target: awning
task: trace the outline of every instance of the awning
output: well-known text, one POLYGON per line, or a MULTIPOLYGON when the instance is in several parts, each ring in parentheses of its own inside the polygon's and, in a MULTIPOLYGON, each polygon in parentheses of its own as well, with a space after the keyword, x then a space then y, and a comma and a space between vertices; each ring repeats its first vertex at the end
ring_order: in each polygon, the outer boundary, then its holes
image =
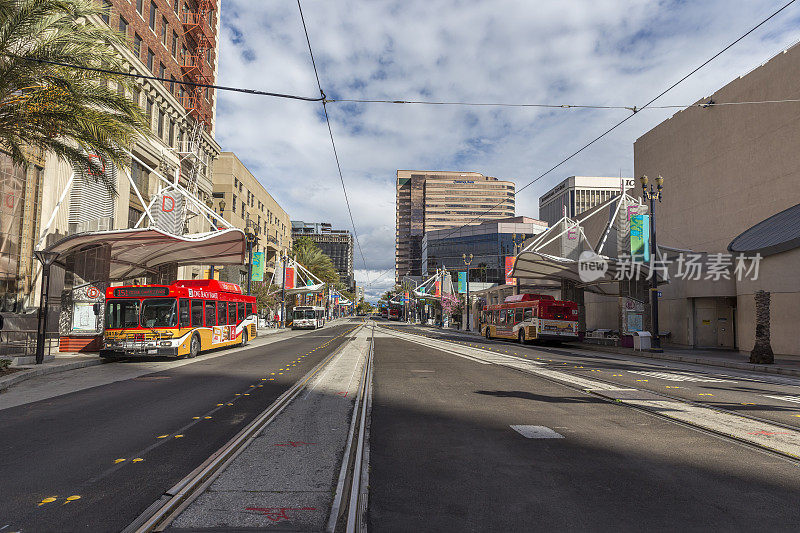
POLYGON ((60 254, 55 264, 65 268, 68 257, 73 253, 79 252, 95 246, 110 246, 110 272, 109 281, 118 281, 157 272, 159 266, 176 262, 179 266, 205 264, 244 264, 246 257, 246 244, 244 232, 238 229, 228 229, 207 233, 178 236, 153 228, 133 229, 95 232, 70 235, 48 247, 45 251, 56 252, 60 254))

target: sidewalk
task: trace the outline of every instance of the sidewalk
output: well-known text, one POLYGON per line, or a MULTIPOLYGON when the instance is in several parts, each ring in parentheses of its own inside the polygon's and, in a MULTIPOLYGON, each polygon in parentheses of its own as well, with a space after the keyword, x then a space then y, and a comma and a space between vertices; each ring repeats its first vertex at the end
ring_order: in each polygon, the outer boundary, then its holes
POLYGON ((330 515, 339 473, 349 432, 353 408, 362 370, 369 350, 369 337, 366 329, 361 329, 352 340, 319 371, 299 394, 256 436, 195 501, 182 511, 169 528, 181 531, 265 531, 274 529, 284 531, 325 531, 330 515))
MULTIPOLYGON (((19 371, 0 377, 0 392, 18 383, 40 376, 52 374, 104 364, 108 362, 95 353, 64 352, 58 354, 51 360, 47 361, 40 365, 31 364, 10 367, 19 371)), ((283 329, 270 328, 257 330, 258 336, 249 343, 258 344, 259 339, 279 333, 291 332, 291 329, 283 329)))
MULTIPOLYGON (((748 362, 749 356, 738 351, 716 350, 701 350, 685 348, 666 347, 662 353, 634 350, 630 348, 584 343, 576 343, 562 346, 578 352, 583 351, 593 352, 614 353, 632 356, 730 368, 772 374, 800 377, 800 356, 775 356, 775 364, 769 365, 752 364, 748 362)), ((477 332, 435 327, 439 330, 476 337, 482 336, 477 332)), ((417 325, 421 327, 433 327, 417 325)))

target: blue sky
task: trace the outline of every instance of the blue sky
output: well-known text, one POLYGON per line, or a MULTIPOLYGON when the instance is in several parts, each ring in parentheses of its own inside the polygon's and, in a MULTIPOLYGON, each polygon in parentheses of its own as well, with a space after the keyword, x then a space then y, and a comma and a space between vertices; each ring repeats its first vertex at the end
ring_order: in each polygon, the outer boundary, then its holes
MULTIPOLYGON (((640 106, 786 2, 762 0, 725 1, 565 0, 426 0, 387 1, 305 0, 303 8, 322 83, 329 98, 349 98, 640 106)), ((625 110, 550 109, 331 103, 328 108, 357 229, 366 260, 366 269, 356 251, 357 280, 373 279, 389 269, 389 273, 366 289, 368 296, 375 298, 393 283, 395 219, 394 186, 396 169, 456 170, 473 171, 514 181, 521 187, 628 114, 625 110)), ((223 148, 236 153, 294 219, 331 222, 339 228, 351 228, 320 104, 220 92, 216 136, 223 148)), ((223 0, 219 84, 317 97, 318 93, 295 0, 223 0)), ((689 104, 707 95, 781 51, 799 38, 800 5, 791 7, 657 102, 661 104, 689 104)), ((590 149, 517 195, 517 215, 537 216, 538 196, 569 175, 632 175, 634 140, 674 113, 675 109, 644 111, 590 149)))

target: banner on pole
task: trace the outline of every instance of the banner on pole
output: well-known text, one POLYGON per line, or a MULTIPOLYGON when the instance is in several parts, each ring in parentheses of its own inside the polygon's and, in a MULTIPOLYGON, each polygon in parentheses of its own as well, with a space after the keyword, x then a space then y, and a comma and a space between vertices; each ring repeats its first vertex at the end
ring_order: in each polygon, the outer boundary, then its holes
POLYGON ((514 267, 515 261, 515 256, 505 256, 505 276, 507 285, 516 285, 516 278, 511 277, 511 273, 514 267))
POLYGON ((264 281, 264 270, 265 266, 264 259, 264 252, 255 252, 253 254, 251 272, 251 281, 264 281))
POLYGON ((635 215, 631 217, 630 232, 631 254, 631 262, 645 263, 650 261, 650 226, 649 215, 635 215))
POLYGON ((467 272, 458 272, 458 293, 463 294, 467 293, 466 292, 466 280, 467 272))

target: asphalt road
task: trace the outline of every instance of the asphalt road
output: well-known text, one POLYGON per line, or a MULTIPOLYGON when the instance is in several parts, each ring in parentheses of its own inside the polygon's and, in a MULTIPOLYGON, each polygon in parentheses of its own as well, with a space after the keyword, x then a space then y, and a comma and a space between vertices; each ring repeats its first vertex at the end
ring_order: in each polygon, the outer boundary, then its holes
POLYGON ((296 381, 339 346, 355 323, 345 323, 261 346, 252 346, 175 368, 0 410, 0 496, 0 531, 68 532, 73 531, 111 532, 123 529, 160 495, 204 461, 296 381))
MULTIPOLYGON (((499 365, 486 365, 404 340, 383 336, 376 338, 374 388, 370 434, 369 531, 777 531, 796 531, 800 518, 800 466, 796 462, 561 385, 548 380, 499 365), (510 427, 514 425, 544 426, 565 438, 528 439, 510 427)), ((520 353, 518 345, 507 345, 510 352, 520 353)))
POLYGON ((607 353, 576 350, 567 343, 556 345, 521 345, 517 342, 500 340, 488 341, 480 337, 444 330, 417 327, 404 324, 382 322, 383 326, 410 333, 420 333, 431 337, 482 348, 535 361, 548 363, 546 367, 584 377, 653 392, 793 427, 800 429, 800 378, 787 376, 765 375, 739 370, 660 360, 650 360, 607 353))

